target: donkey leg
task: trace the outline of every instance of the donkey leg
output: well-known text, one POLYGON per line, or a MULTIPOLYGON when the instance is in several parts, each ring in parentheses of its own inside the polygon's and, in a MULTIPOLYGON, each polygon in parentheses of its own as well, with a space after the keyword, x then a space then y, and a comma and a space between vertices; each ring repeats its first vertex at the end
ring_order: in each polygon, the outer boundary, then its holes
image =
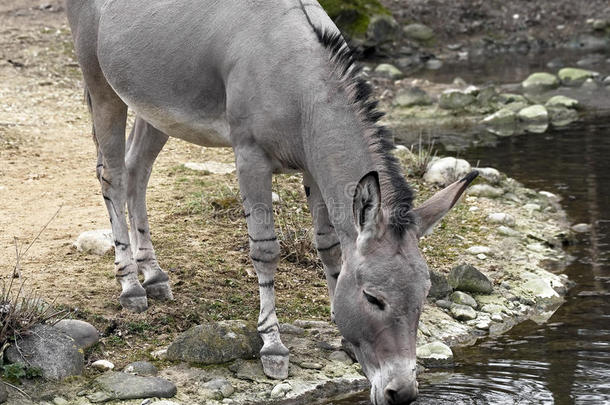
POLYGON ((236 161, 239 182, 247 221, 250 244, 250 256, 252 260, 258 277, 260 298, 260 311, 257 329, 264 343, 260 353, 264 372, 269 378, 284 379, 288 377, 289 351, 281 341, 275 307, 274 277, 279 260, 280 250, 274 228, 271 187, 272 183, 272 171, 271 166, 264 152, 252 144, 235 149, 236 161))
POLYGON ((331 320, 334 321, 334 293, 342 262, 342 255, 340 243, 329 217, 328 210, 317 185, 309 175, 305 173, 303 181, 308 203, 313 220, 315 236, 315 242, 318 254, 323 264, 328 288, 331 306, 331 320))
POLYGON ((147 303, 146 292, 138 280, 137 266, 132 254, 125 214, 127 176, 125 165, 125 132, 127 107, 112 91, 109 87, 101 85, 97 92, 91 91, 94 131, 99 147, 98 159, 102 158, 103 163, 98 163, 98 171, 104 199, 110 218, 115 244, 115 256, 116 278, 122 288, 120 302, 123 307, 135 312, 141 312, 147 309, 147 303))
POLYGON ((151 240, 146 205, 146 190, 152 169, 153 163, 169 137, 140 118, 136 118, 133 130, 129 138, 126 159, 126 166, 128 174, 127 195, 127 200, 131 229, 131 239, 139 272, 144 275, 143 285, 149 298, 162 299, 173 299, 168 276, 159 266, 151 240))

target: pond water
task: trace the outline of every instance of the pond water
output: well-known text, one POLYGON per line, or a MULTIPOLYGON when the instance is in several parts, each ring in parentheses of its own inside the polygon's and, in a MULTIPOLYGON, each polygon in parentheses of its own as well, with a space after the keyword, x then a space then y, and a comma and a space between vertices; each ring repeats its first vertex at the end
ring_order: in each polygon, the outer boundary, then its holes
MULTIPOLYGON (((570 290, 565 304, 559 308, 546 324, 539 325, 527 320, 502 336, 486 339, 471 347, 457 348, 455 352, 456 366, 452 369, 429 373, 420 378, 420 397, 416 404, 610 404, 610 124, 610 118, 543 134, 533 134, 500 139, 495 147, 472 148, 459 154, 474 164, 495 167, 531 187, 552 192, 562 196, 562 203, 572 221, 590 223, 593 227, 591 233, 583 235, 579 243, 567 249, 574 259, 564 271, 578 285, 570 290)), ((369 404, 367 392, 330 402, 335 405, 369 404)))

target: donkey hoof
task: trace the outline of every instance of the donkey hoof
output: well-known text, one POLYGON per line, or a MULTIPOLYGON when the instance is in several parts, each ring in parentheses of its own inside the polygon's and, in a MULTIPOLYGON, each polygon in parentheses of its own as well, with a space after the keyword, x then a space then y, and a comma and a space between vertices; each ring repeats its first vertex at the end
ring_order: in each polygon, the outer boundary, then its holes
POLYGON ((281 380, 288 378, 289 360, 289 355, 262 355, 261 360, 264 372, 269 378, 281 380))
POLYGON ((145 283, 144 288, 146 289, 146 293, 149 298, 160 300, 173 300, 173 296, 169 282, 158 282, 153 284, 147 285, 145 283))
POLYGON ((122 307, 132 312, 139 313, 146 311, 148 307, 147 300, 147 296, 120 296, 119 300, 122 307))

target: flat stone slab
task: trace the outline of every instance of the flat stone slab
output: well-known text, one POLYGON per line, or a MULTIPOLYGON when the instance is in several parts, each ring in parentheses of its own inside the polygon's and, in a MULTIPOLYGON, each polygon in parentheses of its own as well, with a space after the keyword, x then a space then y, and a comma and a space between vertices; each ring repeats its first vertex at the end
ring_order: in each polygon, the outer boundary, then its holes
POLYGON ((109 372, 95 379, 92 385, 98 390, 87 397, 92 403, 106 402, 112 400, 123 400, 153 398, 170 398, 176 395, 177 391, 175 384, 165 379, 157 377, 145 377, 119 372, 109 372))

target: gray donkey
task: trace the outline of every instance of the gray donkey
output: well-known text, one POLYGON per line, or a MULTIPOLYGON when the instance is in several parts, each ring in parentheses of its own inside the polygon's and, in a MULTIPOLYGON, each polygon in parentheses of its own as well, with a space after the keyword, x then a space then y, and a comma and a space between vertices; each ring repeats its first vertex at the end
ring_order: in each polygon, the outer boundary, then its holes
POLYGON ((150 238, 145 199, 147 184, 154 160, 170 135, 204 146, 229 146, 233 148, 250 240, 250 253, 261 289, 258 329, 264 344, 260 354, 266 375, 280 379, 287 378, 289 353, 281 341, 275 309, 274 277, 280 254, 273 221, 271 189, 273 172, 303 171, 305 191, 314 221, 316 246, 327 277, 333 318, 372 383, 371 398, 374 404, 401 404, 411 402, 417 395, 415 352, 416 333, 422 306, 430 285, 428 268, 418 249, 418 239, 445 215, 475 176, 476 172, 440 191, 420 207, 412 209, 413 196, 392 153, 388 132, 376 122, 381 116, 370 96, 370 88, 359 76, 349 49, 337 29, 316 0, 67 0, 67 9, 77 54, 84 76, 98 150, 98 175, 115 237, 116 277, 122 287, 121 306, 138 313, 147 309, 147 298, 172 299, 168 275, 159 267, 150 238), (128 106, 138 115, 126 145, 125 132, 128 106), (129 211, 130 228, 125 217, 125 203, 129 211))

